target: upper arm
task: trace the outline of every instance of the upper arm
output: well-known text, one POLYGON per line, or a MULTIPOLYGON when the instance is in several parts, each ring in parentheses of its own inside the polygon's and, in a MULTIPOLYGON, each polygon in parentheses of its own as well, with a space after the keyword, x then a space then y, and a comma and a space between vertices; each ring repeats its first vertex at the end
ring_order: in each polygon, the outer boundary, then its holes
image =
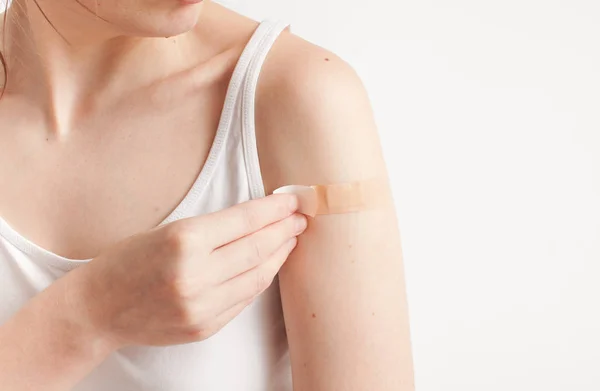
MULTIPOLYGON (((280 272, 280 286, 293 370, 294 389, 299 391, 342 390, 412 390, 413 375, 400 240, 394 208, 390 207, 357 213, 321 216, 310 220, 308 229, 299 239, 298 246, 280 272)), ((345 63, 334 55, 286 33, 276 45, 267 59, 259 84, 256 113, 259 151, 265 184, 269 193, 279 186, 290 184, 312 185, 354 181, 387 176, 372 112, 367 95, 356 73, 345 63)))

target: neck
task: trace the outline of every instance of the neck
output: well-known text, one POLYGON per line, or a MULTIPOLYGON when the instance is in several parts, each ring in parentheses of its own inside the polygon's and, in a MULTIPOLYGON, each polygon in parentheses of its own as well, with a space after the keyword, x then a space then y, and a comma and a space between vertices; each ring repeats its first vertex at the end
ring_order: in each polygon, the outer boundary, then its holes
POLYGON ((93 11, 74 1, 72 5, 51 13, 43 7, 44 2, 31 0, 14 0, 8 13, 5 29, 6 58, 9 72, 6 93, 19 95, 41 107, 48 119, 51 131, 61 133, 68 132, 85 108, 93 107, 99 100, 110 100, 187 68, 199 60, 189 55, 195 38, 192 32, 169 38, 144 38, 122 35, 108 22, 94 15, 93 11))

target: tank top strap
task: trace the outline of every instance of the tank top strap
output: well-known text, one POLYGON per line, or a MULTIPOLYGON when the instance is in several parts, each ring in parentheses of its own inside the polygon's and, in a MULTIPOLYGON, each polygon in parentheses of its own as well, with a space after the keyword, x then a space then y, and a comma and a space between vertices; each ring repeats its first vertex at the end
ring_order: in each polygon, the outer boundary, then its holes
POLYGON ((261 70, 267 55, 277 39, 284 30, 289 27, 289 24, 279 21, 266 20, 261 23, 256 32, 257 41, 252 48, 253 53, 249 62, 245 80, 242 89, 241 111, 242 117, 242 136, 244 157, 252 199, 260 198, 265 196, 265 192, 261 172, 256 142, 255 121, 255 99, 257 86, 261 70))
MULTIPOLYGON (((222 169, 220 162, 225 161, 241 161, 248 178, 248 183, 251 198, 260 198, 264 193, 258 160, 253 125, 249 127, 244 123, 254 123, 254 111, 249 109, 254 107, 254 95, 260 69, 268 51, 273 44, 276 38, 287 26, 286 24, 269 20, 260 23, 245 46, 237 62, 230 81, 215 137, 204 165, 189 192, 178 206, 160 225, 166 224, 198 212, 202 207, 203 197, 208 189, 217 185, 213 184, 215 175, 222 169), (235 145, 235 139, 240 140, 243 144, 240 156, 236 156, 237 151, 228 149, 228 144, 235 145), (248 106, 243 102, 248 101, 248 106)), ((236 181, 232 177, 228 181, 236 181)))

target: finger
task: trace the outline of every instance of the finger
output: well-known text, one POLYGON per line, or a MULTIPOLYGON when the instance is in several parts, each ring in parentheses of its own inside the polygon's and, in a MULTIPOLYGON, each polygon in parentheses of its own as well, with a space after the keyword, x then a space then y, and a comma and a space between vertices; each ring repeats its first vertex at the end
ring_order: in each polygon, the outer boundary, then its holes
POLYGON ((260 294, 270 286, 274 278, 296 245, 297 239, 294 237, 276 251, 268 261, 242 274, 231 279, 216 287, 212 297, 215 303, 219 303, 216 313, 221 313, 236 305, 254 297, 260 294))
POLYGON ((294 213, 298 207, 298 201, 296 195, 286 194, 272 195, 259 199, 248 201, 223 210, 206 215, 198 219, 199 224, 201 222, 202 235, 208 239, 208 244, 216 248, 255 232, 266 226, 283 219, 294 213), (208 233, 206 227, 211 227, 208 233))
POLYGON ((305 230, 307 223, 306 216, 299 214, 295 214, 285 219, 270 225, 250 235, 244 237, 219 248, 212 253, 211 258, 212 267, 211 272, 214 273, 214 283, 218 284, 226 281, 256 267, 260 264, 268 261, 281 246, 285 245, 290 239, 300 234, 305 230))

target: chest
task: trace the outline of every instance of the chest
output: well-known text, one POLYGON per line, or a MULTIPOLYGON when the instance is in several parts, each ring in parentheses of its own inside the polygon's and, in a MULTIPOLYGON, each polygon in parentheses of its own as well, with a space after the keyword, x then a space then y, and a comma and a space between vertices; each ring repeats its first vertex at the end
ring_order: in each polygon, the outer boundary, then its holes
POLYGON ((42 113, 28 112, 25 104, 3 105, 0 115, 0 216, 22 235, 42 247, 65 257, 80 259, 93 257, 103 248, 124 238, 157 225, 181 202, 200 173, 211 147, 219 121, 225 89, 217 85, 213 90, 187 98, 180 96, 154 103, 151 96, 135 96, 109 108, 97 110, 67 134, 57 134, 50 131, 42 113))

